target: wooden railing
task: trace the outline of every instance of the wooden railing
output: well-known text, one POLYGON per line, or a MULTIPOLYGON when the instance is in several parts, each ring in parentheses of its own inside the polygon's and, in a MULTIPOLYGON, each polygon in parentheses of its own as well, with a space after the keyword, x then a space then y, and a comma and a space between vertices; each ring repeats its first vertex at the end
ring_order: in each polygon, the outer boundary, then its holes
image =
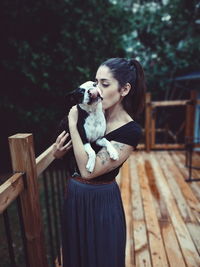
POLYGON ((26 265, 32 267, 48 267, 44 238, 44 230, 42 220, 40 203, 39 202, 39 193, 38 178, 41 173, 53 162, 54 158, 52 154, 52 145, 38 157, 36 159, 35 156, 32 134, 17 134, 9 137, 9 142, 11 157, 13 172, 14 174, 0 186, 0 213, 4 213, 8 207, 15 199, 19 197, 24 228, 25 246, 26 247, 27 259, 26 265))
MULTIPOLYGON (((190 99, 182 100, 160 101, 152 101, 151 98, 151 93, 146 93, 145 119, 145 147, 146 151, 150 151, 152 149, 183 149, 185 148, 185 144, 176 144, 178 143, 170 144, 164 144, 166 143, 158 144, 156 142, 156 132, 161 132, 166 130, 162 129, 156 128, 156 118, 157 114, 156 109, 158 107, 181 106, 185 106, 186 108, 185 119, 183 126, 185 127, 185 137, 193 137, 194 131, 195 112, 196 104, 200 104, 200 100, 197 100, 197 94, 195 90, 191 91, 190 99)), ((170 135, 171 134, 173 133, 169 131, 170 135)))

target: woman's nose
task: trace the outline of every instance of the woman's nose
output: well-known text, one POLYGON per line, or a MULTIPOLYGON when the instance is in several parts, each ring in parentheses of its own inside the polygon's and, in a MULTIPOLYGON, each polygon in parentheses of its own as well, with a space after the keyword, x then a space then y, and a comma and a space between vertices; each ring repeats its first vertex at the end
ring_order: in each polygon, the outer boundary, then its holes
POLYGON ((96 88, 101 98, 103 98, 103 92, 97 85, 97 88, 96 88))
POLYGON ((97 85, 97 89, 100 93, 101 96, 103 96, 103 90, 100 85, 97 85))

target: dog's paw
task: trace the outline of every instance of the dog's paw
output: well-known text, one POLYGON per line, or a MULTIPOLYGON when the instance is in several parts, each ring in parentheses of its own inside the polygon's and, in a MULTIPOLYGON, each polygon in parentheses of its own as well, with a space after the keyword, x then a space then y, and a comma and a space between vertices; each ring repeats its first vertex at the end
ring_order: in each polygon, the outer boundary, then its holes
POLYGON ((93 172, 95 165, 95 159, 89 159, 86 166, 87 171, 91 173, 93 172))
POLYGON ((119 155, 116 149, 112 147, 110 147, 108 151, 109 154, 111 159, 116 160, 120 159, 119 158, 119 155))

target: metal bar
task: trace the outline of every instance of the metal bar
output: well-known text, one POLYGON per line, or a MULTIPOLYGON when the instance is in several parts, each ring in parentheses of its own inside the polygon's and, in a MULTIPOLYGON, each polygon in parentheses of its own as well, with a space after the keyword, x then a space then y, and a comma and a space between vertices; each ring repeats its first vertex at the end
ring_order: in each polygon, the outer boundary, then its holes
POLYGON ((13 246, 13 242, 11 234, 10 223, 7 208, 5 211, 4 209, 3 215, 5 228, 7 240, 8 246, 9 255, 10 259, 11 267, 17 267, 15 259, 15 256, 13 246))
POLYGON ((200 181, 200 178, 190 178, 185 180, 187 182, 193 182, 200 181))

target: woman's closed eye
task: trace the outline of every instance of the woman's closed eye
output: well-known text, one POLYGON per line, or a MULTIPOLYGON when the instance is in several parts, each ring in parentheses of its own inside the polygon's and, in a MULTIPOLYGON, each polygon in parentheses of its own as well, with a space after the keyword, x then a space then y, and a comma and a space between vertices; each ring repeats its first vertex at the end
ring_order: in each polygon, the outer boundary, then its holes
POLYGON ((110 85, 108 84, 102 84, 103 87, 108 87, 110 85))
MULTIPOLYGON (((102 84, 103 87, 107 87, 111 84, 106 83, 102 83, 102 84)), ((97 81, 95 82, 94 82, 93 86, 96 87, 98 83, 97 81)))

